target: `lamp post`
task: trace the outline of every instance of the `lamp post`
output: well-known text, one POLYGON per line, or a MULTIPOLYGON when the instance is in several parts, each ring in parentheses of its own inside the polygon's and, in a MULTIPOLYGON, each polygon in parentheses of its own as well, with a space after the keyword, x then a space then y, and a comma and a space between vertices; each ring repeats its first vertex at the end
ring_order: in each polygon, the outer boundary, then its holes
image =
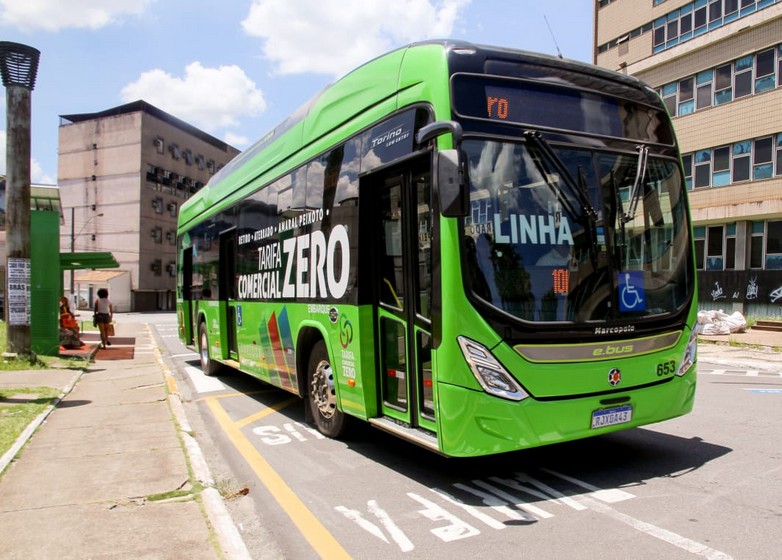
POLYGON ((31 356, 30 245, 30 181, 31 127, 31 92, 34 88, 40 54, 36 48, 16 43, 2 41, 0 45, 0 71, 6 91, 7 115, 6 135, 6 190, 6 234, 7 248, 6 267, 7 279, 6 302, 7 336, 6 349, 8 353, 20 356, 31 356))
MULTIPOLYGON (((75 207, 71 207, 71 239, 70 248, 72 255, 75 251, 75 238, 82 233, 88 224, 95 218, 104 216, 104 213, 98 213, 88 218, 81 228, 78 233, 74 234, 75 220, 75 207)), ((70 274, 70 283, 71 301, 74 310, 78 308, 78 302, 75 297, 74 274, 74 269, 71 267, 70 274)))

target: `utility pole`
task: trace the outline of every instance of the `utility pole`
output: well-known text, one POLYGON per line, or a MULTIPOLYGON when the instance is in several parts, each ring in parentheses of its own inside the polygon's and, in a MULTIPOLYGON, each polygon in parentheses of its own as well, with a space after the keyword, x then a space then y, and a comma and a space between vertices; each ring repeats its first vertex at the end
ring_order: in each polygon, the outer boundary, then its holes
POLYGON ((7 246, 6 269, 7 283, 5 309, 7 328, 7 338, 6 351, 10 354, 32 358, 30 323, 31 319, 30 258, 30 190, 31 120, 31 93, 34 88, 40 52, 33 47, 11 42, 0 42, 0 70, 6 91, 7 138, 6 143, 6 234, 7 246))

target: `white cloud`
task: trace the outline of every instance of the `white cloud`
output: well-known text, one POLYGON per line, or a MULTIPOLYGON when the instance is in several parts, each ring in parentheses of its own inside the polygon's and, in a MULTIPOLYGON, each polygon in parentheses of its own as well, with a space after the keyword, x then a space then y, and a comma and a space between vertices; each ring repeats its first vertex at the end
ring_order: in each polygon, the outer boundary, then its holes
MULTIPOLYGON (((41 166, 36 160, 31 158, 30 167, 31 182, 35 184, 44 184, 51 185, 56 184, 56 180, 52 179, 49 175, 45 173, 41 166)), ((0 157, 3 157, 0 161, 0 176, 6 176, 6 148, 7 134, 5 130, 0 130, 0 157)))
POLYGON ((245 147, 250 144, 250 140, 247 136, 237 134, 229 131, 224 135, 223 139, 226 143, 232 146, 240 149, 245 147))
POLYGON ((136 16, 142 14, 148 5, 156 0, 112 0, 108 2, 92 0, 0 0, 0 22, 26 30, 36 30, 55 31, 65 28, 84 28, 97 29, 116 22, 126 16, 136 16))
POLYGON ((249 13, 242 25, 247 34, 263 39, 262 53, 275 65, 276 72, 283 74, 311 72, 339 76, 366 61, 396 47, 418 40, 448 37, 459 15, 471 0, 396 0, 392 2, 379 2, 368 0, 301 0, 294 2, 287 0, 253 0, 249 13))
POLYGON ((198 62, 193 62, 186 67, 184 77, 176 77, 160 69, 156 69, 145 72, 134 82, 124 87, 121 94, 123 101, 130 102, 141 99, 181 119, 209 132, 222 129, 238 126, 240 117, 259 115, 266 109, 266 103, 261 91, 242 69, 234 65, 215 68, 205 68, 198 62))

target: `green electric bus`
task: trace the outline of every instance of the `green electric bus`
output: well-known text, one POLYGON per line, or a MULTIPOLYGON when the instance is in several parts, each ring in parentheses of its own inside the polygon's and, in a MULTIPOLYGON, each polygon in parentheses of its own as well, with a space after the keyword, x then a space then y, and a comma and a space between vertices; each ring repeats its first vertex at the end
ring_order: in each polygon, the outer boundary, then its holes
POLYGON ((182 342, 198 351, 206 375, 229 366, 302 397, 307 420, 329 437, 340 437, 357 418, 446 456, 472 456, 505 452, 631 428, 679 416, 692 410, 696 383, 696 276, 686 188, 673 126, 658 95, 637 79, 579 62, 528 52, 448 40, 412 44, 370 61, 334 83, 214 175, 208 184, 183 204, 179 215, 177 308, 182 342))

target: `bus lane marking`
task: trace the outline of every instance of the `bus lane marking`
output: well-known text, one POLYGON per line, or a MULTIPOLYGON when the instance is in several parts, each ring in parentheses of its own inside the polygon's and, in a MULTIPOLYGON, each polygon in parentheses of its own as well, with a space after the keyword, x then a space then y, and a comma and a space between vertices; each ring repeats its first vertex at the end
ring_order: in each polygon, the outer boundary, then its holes
POLYGON ((201 370, 192 366, 185 366, 184 371, 188 376, 197 393, 203 393, 216 392, 225 390, 225 385, 218 379, 214 377, 209 377, 203 374, 201 370))
MULTIPOLYGON (((496 530, 506 529, 510 525, 527 524, 555 516, 540 507, 524 501, 516 495, 501 489, 496 484, 518 492, 528 494, 548 503, 566 506, 576 511, 595 509, 583 501, 580 494, 570 497, 546 484, 524 473, 514 473, 517 479, 490 478, 491 484, 484 480, 472 480, 470 484, 456 483, 451 486, 459 491, 479 497, 485 505, 510 522, 501 521, 473 506, 466 503, 449 492, 435 487, 428 489, 447 504, 458 508, 486 526, 496 530)), ((368 500, 366 510, 379 520, 380 526, 367 519, 360 511, 340 505, 334 508, 360 527, 386 544, 396 543, 403 553, 414 549, 414 545, 402 530, 378 504, 377 500, 368 500)), ((413 492, 406 495, 423 506, 417 513, 434 522, 446 522, 430 529, 431 533, 444 542, 451 542, 480 535, 480 530, 438 504, 413 492)), ((631 493, 603 489, 571 477, 550 471, 553 475, 589 491, 586 500, 612 502, 623 501, 634 497, 631 493)))
POLYGON ((634 495, 621 489, 603 489, 591 484, 558 472, 542 467, 540 470, 569 482, 573 484, 589 491, 589 495, 606 503, 615 503, 634 498, 634 495))
POLYGON ((350 559, 350 555, 309 509, 245 436, 223 408, 218 398, 208 397, 204 400, 222 429, 256 475, 308 542, 315 552, 323 558, 336 559, 350 559))
MULTIPOLYGON (((376 500, 369 500, 367 504, 369 512, 375 516, 397 544, 402 552, 407 552, 411 551, 415 548, 412 542, 390 517, 385 510, 379 507, 376 500)), ((349 509, 343 506, 336 506, 335 509, 349 519, 357 523, 358 525, 386 543, 389 544, 388 540, 380 527, 365 519, 359 511, 349 509)))
POLYGON ((704 557, 710 560, 733 560, 730 555, 678 534, 620 512, 607 505, 589 497, 581 497, 580 500, 584 502, 590 509, 609 517, 643 533, 668 543, 689 553, 704 557))

